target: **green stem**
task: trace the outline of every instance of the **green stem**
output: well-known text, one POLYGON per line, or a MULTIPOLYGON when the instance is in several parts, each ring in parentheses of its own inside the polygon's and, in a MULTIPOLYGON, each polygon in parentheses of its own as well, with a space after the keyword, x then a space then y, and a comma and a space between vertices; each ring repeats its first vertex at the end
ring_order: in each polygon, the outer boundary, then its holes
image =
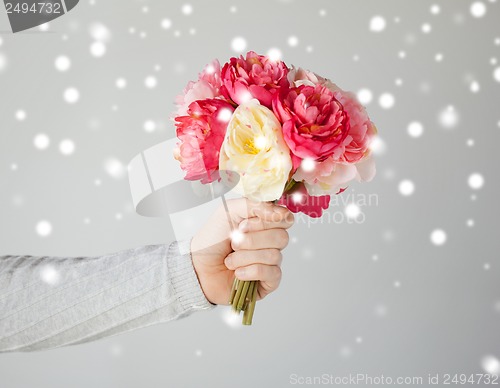
POLYGON ((249 281, 244 281, 243 284, 242 291, 239 297, 236 308, 239 313, 242 309, 245 299, 247 295, 248 290, 251 282, 249 281))
POLYGON ((244 282, 238 280, 237 290, 235 295, 232 301, 232 310, 238 313, 240 312, 237 308, 237 303, 239 300, 240 296, 242 292, 243 287, 242 287, 244 282))
POLYGON ((251 302, 250 302, 247 310, 245 310, 243 318, 243 325, 251 325, 252 323, 254 311, 255 309, 256 301, 258 286, 258 281, 255 281, 255 283, 252 295, 251 302))
POLYGON ((242 311, 246 311, 248 307, 251 300, 251 297, 253 293, 253 289, 255 285, 255 281, 251 281, 250 284, 247 294, 245 298, 244 304, 242 310, 242 311))
POLYGON ((284 191, 283 192, 283 193, 287 193, 297 182, 292 179, 286 184, 284 191))
POLYGON ((229 302, 230 306, 233 303, 234 295, 235 297, 238 281, 239 280, 235 277, 233 281, 233 282, 230 295, 229 302))

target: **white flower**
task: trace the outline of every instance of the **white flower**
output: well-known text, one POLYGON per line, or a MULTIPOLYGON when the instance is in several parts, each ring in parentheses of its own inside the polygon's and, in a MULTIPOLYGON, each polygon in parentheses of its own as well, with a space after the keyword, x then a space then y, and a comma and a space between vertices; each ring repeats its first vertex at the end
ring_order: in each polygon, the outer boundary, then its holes
POLYGON ((292 168, 292 162, 289 149, 283 139, 281 125, 271 110, 261 105, 255 98, 237 107, 228 125, 224 141, 220 152, 219 169, 233 171, 239 174, 239 181, 235 188, 237 192, 252 200, 259 201, 272 201, 280 198, 282 194, 292 168))

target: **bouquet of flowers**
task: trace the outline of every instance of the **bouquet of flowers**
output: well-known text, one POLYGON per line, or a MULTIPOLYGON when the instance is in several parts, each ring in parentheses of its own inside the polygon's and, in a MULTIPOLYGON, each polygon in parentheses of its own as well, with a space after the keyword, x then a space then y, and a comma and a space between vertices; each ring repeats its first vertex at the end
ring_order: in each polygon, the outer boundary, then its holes
MULTIPOLYGON (((375 166, 370 154, 370 142, 378 132, 354 94, 343 90, 329 80, 302 68, 288 67, 284 62, 250 51, 243 57, 234 57, 222 66, 216 59, 204 68, 197 81, 191 81, 177 100, 177 111, 174 117, 179 142, 175 153, 187 180, 195 180, 205 184, 221 180, 220 171, 234 172, 239 178, 234 190, 249 199, 259 201, 274 201, 287 207, 294 213, 302 212, 312 217, 320 217, 330 202, 330 194, 340 194, 352 180, 370 181, 375 173, 375 166)), ((233 310, 238 312, 244 311, 243 324, 251 324, 256 301, 257 281, 241 281, 235 279, 230 299, 233 310)))

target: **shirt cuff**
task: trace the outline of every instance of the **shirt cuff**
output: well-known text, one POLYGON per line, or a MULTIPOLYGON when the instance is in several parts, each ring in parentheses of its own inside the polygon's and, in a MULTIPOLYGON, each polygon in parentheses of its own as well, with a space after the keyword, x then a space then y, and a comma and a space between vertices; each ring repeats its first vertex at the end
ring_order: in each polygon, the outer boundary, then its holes
POLYGON ((167 264, 170 281, 176 296, 181 306, 185 313, 189 313, 195 310, 202 310, 211 309, 215 307, 206 297, 202 290, 192 262, 190 247, 191 240, 179 241, 175 241, 169 246, 167 258, 167 264))

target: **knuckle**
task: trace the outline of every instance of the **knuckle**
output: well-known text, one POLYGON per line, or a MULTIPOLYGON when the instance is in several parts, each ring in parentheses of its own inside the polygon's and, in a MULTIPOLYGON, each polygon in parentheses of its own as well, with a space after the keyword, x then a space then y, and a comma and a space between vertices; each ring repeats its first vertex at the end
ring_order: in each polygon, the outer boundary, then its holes
POLYGON ((275 278, 278 283, 279 283, 280 280, 282 276, 282 271, 280 267, 276 266, 274 267, 275 269, 275 278))
POLYGON ((271 262, 274 264, 281 264, 282 258, 282 254, 280 250, 278 249, 272 249, 270 253, 271 258, 271 262))
POLYGON ((283 247, 283 248, 287 246, 289 241, 289 236, 287 231, 282 229, 280 231, 279 229, 278 240, 278 241, 281 247, 283 247))
POLYGON ((235 238, 231 238, 231 247, 233 251, 237 251, 245 249, 248 249, 248 247, 251 247, 253 243, 253 240, 250 233, 245 233, 240 235, 239 235, 235 238))

